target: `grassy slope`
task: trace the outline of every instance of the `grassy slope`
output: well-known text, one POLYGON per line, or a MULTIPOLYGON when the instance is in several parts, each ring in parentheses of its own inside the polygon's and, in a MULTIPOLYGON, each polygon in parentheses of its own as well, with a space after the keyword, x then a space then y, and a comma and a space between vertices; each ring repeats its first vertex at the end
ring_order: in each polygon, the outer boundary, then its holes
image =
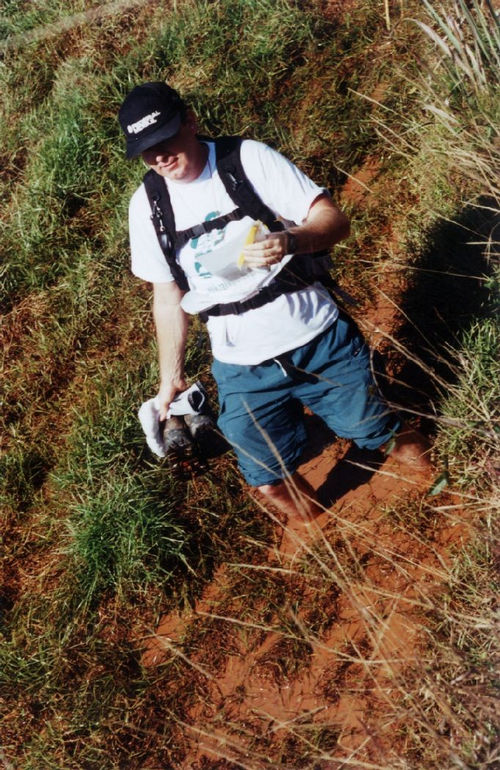
MULTIPOLYGON (((148 682, 139 669, 134 651, 134 628, 153 621, 158 607, 173 607, 197 593, 216 565, 231 556, 233 542, 269 537, 268 523, 245 497, 231 458, 220 459, 208 475, 184 487, 147 455, 134 413, 145 395, 153 393, 157 377, 147 287, 137 285, 127 273, 127 199, 141 177, 140 167, 125 164, 115 113, 125 91, 140 79, 167 78, 192 101, 207 132, 247 133, 277 146, 336 194, 347 173, 354 172, 369 154, 383 158, 381 197, 368 213, 353 204, 354 236, 336 255, 344 283, 369 302, 381 267, 405 259, 404 242, 411 256, 407 296, 397 298, 414 323, 399 332, 423 364, 404 373, 413 383, 422 370, 432 386, 413 406, 453 418, 438 430, 438 450, 448 462, 455 482, 487 498, 494 440, 490 424, 493 398, 495 332, 487 316, 491 267, 481 246, 466 246, 468 240, 484 241, 491 229, 490 212, 463 206, 463 200, 481 194, 486 186, 466 179, 444 150, 449 140, 444 127, 421 110, 415 50, 425 51, 420 33, 405 21, 388 36, 379 2, 351 3, 341 22, 322 13, 318 4, 250 2, 183 3, 176 14, 154 7, 137 7, 4 52, 2 65, 2 169, 0 249, 5 256, 4 295, 5 448, 2 457, 4 573, 1 667, 6 719, 1 730, 5 755, 21 767, 114 767, 160 737, 140 738, 127 727, 125 714, 133 710, 136 724, 147 730, 148 682), (380 110, 354 93, 373 94, 379 82, 388 83, 380 110), (460 350, 443 359, 442 341, 460 350), (438 314, 422 312, 432 295, 438 314), (397 57, 409 83, 393 67, 397 57)), ((435 608, 440 630, 437 665, 453 657, 454 665, 475 667, 472 685, 487 674, 487 634, 466 623, 452 657, 446 628, 457 615, 470 613, 470 602, 489 601, 482 571, 489 559, 486 545, 464 557, 473 580, 469 596, 452 595, 456 614, 435 608)), ((84 4, 38 5, 37 15, 18 17, 16 3, 6 7, 3 31, 14 33, 84 10, 84 4)), ((189 353, 191 376, 207 375, 209 362, 195 327, 189 353)), ((488 750, 474 720, 465 720, 471 736, 459 748, 466 760, 488 750)), ((467 129, 488 124, 488 105, 471 101, 467 129)), ((453 89, 457 109, 472 97, 453 89)))

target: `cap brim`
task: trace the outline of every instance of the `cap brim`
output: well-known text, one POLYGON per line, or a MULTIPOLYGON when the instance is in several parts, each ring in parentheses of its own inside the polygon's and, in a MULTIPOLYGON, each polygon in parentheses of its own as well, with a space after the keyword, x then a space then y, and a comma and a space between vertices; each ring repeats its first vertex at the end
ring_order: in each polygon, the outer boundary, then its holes
POLYGON ((132 138, 127 138, 126 157, 130 159, 138 157, 141 153, 159 143, 174 136, 178 132, 181 125, 181 115, 178 113, 174 118, 151 133, 138 139, 132 138))

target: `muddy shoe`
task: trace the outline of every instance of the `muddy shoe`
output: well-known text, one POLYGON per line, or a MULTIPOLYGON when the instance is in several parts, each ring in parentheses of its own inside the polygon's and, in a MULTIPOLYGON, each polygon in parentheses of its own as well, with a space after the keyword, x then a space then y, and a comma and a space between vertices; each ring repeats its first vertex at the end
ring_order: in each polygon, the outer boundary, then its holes
POLYGON ((195 415, 188 414, 183 417, 192 437, 198 442, 202 441, 212 434, 216 426, 212 417, 207 414, 193 414, 195 415))
POLYGON ((167 455, 186 456, 191 456, 193 449, 193 439, 190 432, 187 428, 183 418, 179 416, 173 416, 159 423, 165 449, 167 455))

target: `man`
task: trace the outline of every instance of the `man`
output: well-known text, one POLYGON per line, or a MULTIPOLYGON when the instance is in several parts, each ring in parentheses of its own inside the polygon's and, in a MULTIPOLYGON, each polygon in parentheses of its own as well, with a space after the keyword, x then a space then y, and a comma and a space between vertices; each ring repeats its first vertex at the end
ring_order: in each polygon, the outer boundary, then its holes
POLYGON ((282 278, 312 260, 311 254, 330 248, 349 235, 349 220, 334 204, 329 195, 280 154, 259 142, 244 140, 239 149, 242 168, 253 190, 281 225, 242 248, 240 244, 254 222, 248 215, 232 218, 235 207, 219 171, 214 142, 198 137, 196 118, 175 90, 163 83, 148 83, 135 87, 122 103, 119 119, 127 140, 127 158, 141 157, 166 185, 177 232, 194 233, 179 245, 169 266, 160 242, 163 219, 156 231, 151 214, 159 197, 149 199, 143 183, 132 196, 129 217, 133 274, 154 284, 153 311, 158 343, 161 382, 159 389, 160 417, 164 419, 174 395, 186 388, 184 361, 189 312, 205 312, 214 359, 213 372, 218 387, 220 406, 219 426, 236 451, 240 468, 247 482, 289 516, 312 515, 316 507, 309 488, 296 472, 305 439, 301 403, 323 418, 337 435, 353 439, 360 448, 375 449, 392 442, 392 454, 421 464, 428 447, 422 437, 410 429, 403 430, 399 417, 390 411, 378 394, 370 372, 368 349, 356 328, 339 310, 326 288, 314 279, 280 289, 282 278), (179 264, 188 281, 184 286, 172 278, 179 264), (229 251, 232 261, 219 269, 217 260, 229 251), (294 489, 304 490, 305 496, 298 503, 294 489), (207 223, 225 222, 211 230, 207 223))

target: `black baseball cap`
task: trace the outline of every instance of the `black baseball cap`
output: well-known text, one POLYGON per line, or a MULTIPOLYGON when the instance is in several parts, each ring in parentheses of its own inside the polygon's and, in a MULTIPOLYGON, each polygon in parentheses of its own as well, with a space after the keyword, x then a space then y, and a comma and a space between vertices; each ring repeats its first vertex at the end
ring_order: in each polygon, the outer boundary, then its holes
POLYGON ((119 110, 119 121, 127 139, 126 154, 127 158, 134 158, 138 156, 145 150, 164 140, 171 138, 178 132, 186 107, 178 92, 163 82, 149 82, 137 86, 127 95, 119 110))

